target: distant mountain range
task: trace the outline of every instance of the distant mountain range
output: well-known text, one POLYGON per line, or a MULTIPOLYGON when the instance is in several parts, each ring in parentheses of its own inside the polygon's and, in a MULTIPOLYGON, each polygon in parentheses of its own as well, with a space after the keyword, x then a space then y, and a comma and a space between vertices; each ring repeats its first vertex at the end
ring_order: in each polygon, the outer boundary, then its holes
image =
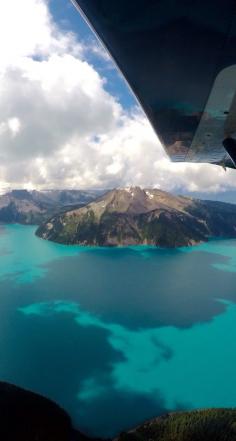
POLYGON ((5 223, 11 223, 34 224, 38 225, 56 213, 75 206, 77 207, 88 203, 97 198, 103 191, 96 190, 55 190, 41 191, 13 190, 0 196, 0 222, 5 223))
POLYGON ((214 193, 205 191, 206 192, 199 192, 201 191, 195 192, 188 191, 181 189, 179 189, 177 193, 174 193, 182 196, 186 196, 196 198, 194 199, 209 200, 218 201, 235 204, 236 202, 236 191, 234 190, 227 190, 219 192, 214 193))
POLYGON ((211 237, 236 237, 236 205, 220 202, 206 201, 180 196, 175 196, 169 193, 156 189, 142 189, 138 187, 111 190, 96 200, 83 207, 70 209, 53 216, 39 227, 36 234, 42 238, 66 244, 96 245, 103 246, 135 245, 142 244, 154 245, 164 247, 175 247, 192 245, 206 241, 211 237))

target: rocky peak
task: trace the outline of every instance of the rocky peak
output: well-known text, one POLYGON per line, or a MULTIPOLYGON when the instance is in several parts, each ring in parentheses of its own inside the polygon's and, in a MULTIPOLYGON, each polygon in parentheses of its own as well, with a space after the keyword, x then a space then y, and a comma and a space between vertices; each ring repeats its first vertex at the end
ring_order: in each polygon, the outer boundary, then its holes
POLYGON ((110 213, 114 212, 118 213, 139 214, 159 209, 163 209, 171 211, 177 210, 184 211, 185 207, 191 203, 190 198, 178 197, 157 189, 143 189, 137 186, 133 187, 128 187, 115 189, 108 192, 99 199, 91 203, 85 210, 88 208, 92 209, 97 217, 100 218, 105 211, 110 213))

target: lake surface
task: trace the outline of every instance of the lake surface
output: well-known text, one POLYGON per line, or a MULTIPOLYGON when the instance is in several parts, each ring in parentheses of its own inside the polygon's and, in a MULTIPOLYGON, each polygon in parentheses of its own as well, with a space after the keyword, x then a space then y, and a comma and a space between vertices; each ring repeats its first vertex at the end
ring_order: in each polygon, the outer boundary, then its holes
POLYGON ((189 409, 201 407, 236 407, 236 240, 216 240, 196 247, 166 250, 149 247, 136 247, 112 249, 86 248, 75 246, 66 246, 44 241, 34 235, 35 227, 15 225, 0 226, 0 379, 25 387, 55 400, 69 412, 76 426, 89 434, 105 437, 114 435, 151 417, 172 410, 189 409))

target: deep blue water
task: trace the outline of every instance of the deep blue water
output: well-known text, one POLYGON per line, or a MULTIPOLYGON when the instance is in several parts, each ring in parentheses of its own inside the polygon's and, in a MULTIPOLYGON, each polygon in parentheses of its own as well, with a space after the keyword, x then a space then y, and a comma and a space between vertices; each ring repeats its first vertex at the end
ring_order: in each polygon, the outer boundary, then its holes
POLYGON ((112 249, 86 248, 59 245, 39 239, 34 235, 35 227, 15 225, 0 226, 0 378, 43 394, 55 400, 69 411, 76 426, 90 434, 107 437, 138 424, 144 420, 170 410, 210 407, 236 406, 236 240, 213 241, 196 247, 173 250, 165 250, 148 247, 136 247, 112 249))

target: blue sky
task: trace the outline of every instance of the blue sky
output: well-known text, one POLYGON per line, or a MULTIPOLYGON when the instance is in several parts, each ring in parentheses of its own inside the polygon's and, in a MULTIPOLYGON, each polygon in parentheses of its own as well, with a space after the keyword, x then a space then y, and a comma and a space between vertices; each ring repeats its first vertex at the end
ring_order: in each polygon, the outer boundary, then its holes
MULTIPOLYGON (((67 31, 73 31, 78 37, 78 39, 87 42, 93 42, 98 45, 99 44, 94 34, 84 19, 69 0, 51 0, 49 4, 51 13, 58 24, 67 31)), ((112 61, 108 64, 107 61, 101 59, 101 57, 96 57, 94 53, 87 54, 87 58, 101 74, 105 76, 107 80, 106 88, 108 92, 117 97, 123 106, 128 109, 137 104, 136 100, 133 95, 128 86, 120 74, 112 61)))

